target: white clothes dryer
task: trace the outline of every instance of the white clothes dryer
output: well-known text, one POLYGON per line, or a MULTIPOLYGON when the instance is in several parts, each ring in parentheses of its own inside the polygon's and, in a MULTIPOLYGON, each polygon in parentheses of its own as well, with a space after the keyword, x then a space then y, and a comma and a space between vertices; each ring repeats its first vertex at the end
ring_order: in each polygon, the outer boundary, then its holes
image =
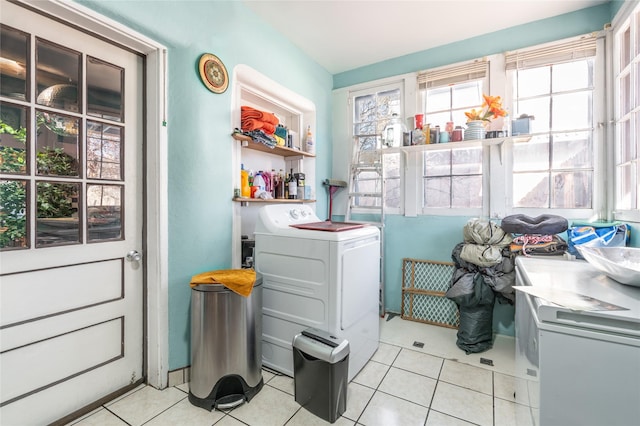
POLYGON ((309 326, 326 331, 349 342, 350 348, 348 375, 349 382, 361 370, 378 348, 379 340, 380 244, 380 231, 376 226, 338 222, 320 221, 309 205, 273 204, 259 209, 255 232, 255 270, 263 276, 263 302, 262 343, 263 365, 293 377, 293 359, 292 342, 294 337, 309 326))

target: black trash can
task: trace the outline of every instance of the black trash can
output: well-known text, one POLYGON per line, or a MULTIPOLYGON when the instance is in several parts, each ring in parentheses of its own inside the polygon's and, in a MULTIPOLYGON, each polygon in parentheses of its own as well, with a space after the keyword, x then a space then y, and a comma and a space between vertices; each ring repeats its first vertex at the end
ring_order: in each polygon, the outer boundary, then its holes
POLYGON ((262 277, 257 274, 251 294, 247 297, 237 294, 221 284, 212 284, 198 285, 192 288, 191 299, 191 360, 189 402, 210 411, 215 408, 220 410, 232 408, 252 399, 263 387, 262 368, 262 277))
POLYGON ((309 328, 294 337, 293 344, 295 401, 315 415, 333 424, 345 411, 346 407, 348 378, 349 344, 347 340, 337 338, 322 330, 309 328))

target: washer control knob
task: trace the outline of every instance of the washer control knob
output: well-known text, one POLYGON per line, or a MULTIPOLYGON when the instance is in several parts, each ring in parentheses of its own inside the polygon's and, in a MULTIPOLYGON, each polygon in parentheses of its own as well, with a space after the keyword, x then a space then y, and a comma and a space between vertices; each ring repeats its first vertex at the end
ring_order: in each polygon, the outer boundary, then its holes
POLYGON ((290 214, 291 218, 296 219, 298 219, 300 215, 299 211, 296 209, 292 209, 291 211, 290 209, 290 214))

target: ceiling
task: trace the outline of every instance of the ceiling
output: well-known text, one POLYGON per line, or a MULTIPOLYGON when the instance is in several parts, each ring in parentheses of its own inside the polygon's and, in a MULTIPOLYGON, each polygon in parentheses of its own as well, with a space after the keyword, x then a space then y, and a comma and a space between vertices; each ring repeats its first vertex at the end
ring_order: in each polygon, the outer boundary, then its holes
POLYGON ((523 24, 609 2, 607 0, 283 0, 241 0, 252 10, 332 74, 336 74, 374 63, 523 24))

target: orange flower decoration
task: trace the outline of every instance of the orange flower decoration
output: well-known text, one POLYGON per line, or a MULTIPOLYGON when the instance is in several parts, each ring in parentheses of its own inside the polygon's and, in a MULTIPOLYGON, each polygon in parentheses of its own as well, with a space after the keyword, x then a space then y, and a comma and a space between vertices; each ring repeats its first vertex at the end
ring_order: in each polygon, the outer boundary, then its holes
POLYGON ((488 121, 492 118, 505 117, 507 114, 506 110, 502 108, 502 101, 500 96, 491 96, 483 94, 484 101, 480 110, 473 109, 465 114, 468 120, 466 121, 476 121, 474 120, 488 121))

